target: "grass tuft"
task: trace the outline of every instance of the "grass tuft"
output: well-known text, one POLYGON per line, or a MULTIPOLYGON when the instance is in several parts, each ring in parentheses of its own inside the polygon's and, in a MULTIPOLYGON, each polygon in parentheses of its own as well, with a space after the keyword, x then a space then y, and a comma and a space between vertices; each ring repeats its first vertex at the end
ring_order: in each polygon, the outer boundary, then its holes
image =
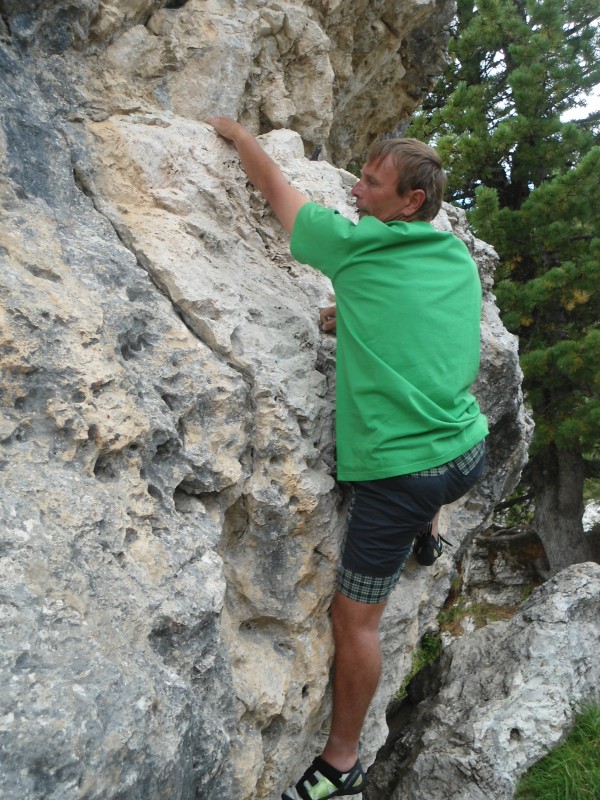
POLYGON ((576 715, 575 725, 565 740, 554 750, 534 765, 529 770, 519 781, 514 800, 598 800, 600 796, 600 706, 588 706, 576 715))

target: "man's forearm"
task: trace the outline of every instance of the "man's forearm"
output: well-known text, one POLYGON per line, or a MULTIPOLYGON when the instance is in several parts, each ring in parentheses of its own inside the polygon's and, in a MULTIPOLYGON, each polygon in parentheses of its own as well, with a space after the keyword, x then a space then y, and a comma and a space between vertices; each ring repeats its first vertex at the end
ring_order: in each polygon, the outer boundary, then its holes
POLYGON ((253 186, 260 191, 268 202, 270 203, 271 187, 278 182, 287 182, 280 169, 260 145, 252 134, 240 125, 232 141, 238 152, 242 167, 253 186))
POLYGON ((291 233, 298 209, 307 202, 308 198, 290 185, 279 168, 263 149, 252 134, 236 121, 227 118, 213 117, 208 120, 218 133, 229 140, 235 145, 243 168, 250 182, 260 191, 271 206, 285 229, 291 233))

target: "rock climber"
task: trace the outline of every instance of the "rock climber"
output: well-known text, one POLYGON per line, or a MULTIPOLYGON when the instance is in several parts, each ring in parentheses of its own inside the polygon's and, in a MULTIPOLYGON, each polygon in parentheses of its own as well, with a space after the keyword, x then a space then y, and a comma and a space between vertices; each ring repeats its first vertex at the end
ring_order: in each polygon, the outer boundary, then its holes
POLYGON ((443 552, 443 540, 438 533, 439 508, 460 498, 472 487, 483 471, 487 422, 470 390, 479 368, 481 289, 476 266, 463 242, 449 232, 438 232, 430 223, 441 207, 445 176, 437 151, 414 139, 389 139, 374 143, 352 192, 359 215, 358 224, 313 202, 291 184, 249 131, 231 118, 214 117, 207 120, 220 135, 234 144, 249 181, 261 192, 290 236, 291 255, 329 276, 335 289, 336 307, 321 310, 322 329, 336 329, 336 429, 337 479, 350 485, 352 494, 331 616, 335 650, 332 719, 326 747, 296 783, 282 794, 283 800, 321 800, 363 792, 366 778, 359 760, 359 738, 366 714, 378 684, 381 670, 379 623, 387 601, 413 549, 419 563, 430 566, 443 552))

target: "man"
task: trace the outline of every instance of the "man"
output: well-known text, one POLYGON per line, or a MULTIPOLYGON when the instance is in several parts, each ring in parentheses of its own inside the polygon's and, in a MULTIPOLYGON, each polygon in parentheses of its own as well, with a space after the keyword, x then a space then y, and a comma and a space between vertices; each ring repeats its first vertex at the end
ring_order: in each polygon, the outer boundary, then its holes
POLYGON ((310 202, 306 196, 289 185, 281 172, 248 131, 228 118, 210 118, 210 124, 235 145, 248 178, 265 197, 291 238, 291 255, 330 276, 336 293, 335 320, 330 308, 321 313, 324 327, 337 327, 336 388, 336 438, 339 480, 351 483, 353 496, 331 615, 335 648, 332 722, 326 747, 295 785, 282 794, 283 800, 320 800, 363 792, 366 781, 357 755, 361 728, 380 676, 379 620, 413 546, 419 562, 431 565, 443 550, 436 523, 441 506, 456 500, 470 489, 482 471, 487 423, 469 390, 478 370, 481 291, 476 268, 464 244, 451 234, 435 231, 430 223, 440 209, 445 178, 437 152, 411 139, 388 140, 375 144, 352 192, 361 218, 358 224, 310 202))

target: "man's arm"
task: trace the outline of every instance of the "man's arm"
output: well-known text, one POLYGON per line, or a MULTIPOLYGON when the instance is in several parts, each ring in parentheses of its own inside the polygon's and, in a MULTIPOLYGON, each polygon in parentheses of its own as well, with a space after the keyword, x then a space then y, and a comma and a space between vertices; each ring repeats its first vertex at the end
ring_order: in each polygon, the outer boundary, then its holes
POLYGON ((291 186, 278 167, 262 148, 253 135, 235 120, 224 117, 211 117, 207 121, 222 136, 234 144, 240 157, 241 164, 250 181, 263 195, 287 232, 291 234, 298 211, 310 199, 291 186))

